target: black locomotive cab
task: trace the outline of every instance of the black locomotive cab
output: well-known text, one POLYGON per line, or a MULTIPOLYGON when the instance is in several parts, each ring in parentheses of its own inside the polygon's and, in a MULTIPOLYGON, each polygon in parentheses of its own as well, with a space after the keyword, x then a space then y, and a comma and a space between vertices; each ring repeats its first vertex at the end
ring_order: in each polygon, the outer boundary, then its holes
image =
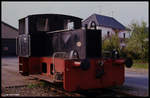
POLYGON ((49 56, 53 50, 51 46, 51 39, 46 32, 49 32, 59 30, 66 30, 70 29, 69 24, 73 24, 74 27, 70 27, 73 29, 77 29, 81 28, 81 21, 82 19, 77 17, 65 15, 55 14, 38 14, 36 15, 30 15, 26 17, 19 20, 19 35, 17 39, 17 53, 18 55, 23 57, 36 56, 49 56), (24 51, 25 50, 27 51, 24 51))
POLYGON ((73 24, 74 26, 73 30, 74 29, 78 29, 81 28, 81 21, 82 19, 77 17, 65 15, 55 14, 38 14, 36 15, 30 15, 26 17, 19 20, 19 35, 24 34, 36 34, 42 32, 47 32, 59 30, 69 29, 69 24, 73 24))
POLYGON ((40 14, 38 15, 31 15, 26 17, 19 20, 19 36, 17 39, 17 52, 19 56, 26 57, 32 56, 35 57, 51 56, 56 52, 64 52, 66 53, 66 57, 70 57, 70 54, 74 53, 76 51, 75 55, 76 54, 78 54, 78 58, 84 59, 87 58, 91 58, 100 57, 101 55, 101 30, 95 30, 97 29, 92 30, 88 29, 82 29, 81 26, 81 21, 82 19, 77 17, 64 15, 52 14, 40 14))

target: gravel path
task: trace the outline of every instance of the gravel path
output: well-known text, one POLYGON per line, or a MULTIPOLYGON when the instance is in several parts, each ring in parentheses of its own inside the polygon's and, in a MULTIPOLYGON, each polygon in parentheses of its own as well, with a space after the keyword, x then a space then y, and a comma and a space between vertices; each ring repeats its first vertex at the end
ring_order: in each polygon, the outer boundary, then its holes
POLYGON ((149 75, 149 70, 147 69, 139 69, 129 68, 125 68, 125 81, 124 86, 127 86, 133 89, 128 91, 124 90, 124 92, 126 92, 139 96, 148 96, 149 94, 149 77, 148 79, 149 75))
POLYGON ((1 89, 2 93, 2 96, 55 96, 53 97, 62 96, 71 96, 70 94, 66 95, 64 95, 64 94, 60 92, 56 92, 56 90, 51 88, 49 85, 43 86, 42 85, 44 84, 40 84, 44 82, 42 82, 37 80, 32 77, 28 76, 23 76, 19 73, 18 68, 19 70, 18 65, 18 59, 14 57, 12 58, 2 58, 2 85, 1 89))
POLYGON ((148 74, 149 72, 149 70, 147 69, 141 69, 135 68, 137 69, 133 68, 125 68, 125 71, 128 72, 133 72, 139 74, 148 74))
POLYGON ((24 86, 26 87, 19 87, 5 88, 2 89, 2 96, 66 96, 64 95, 63 95, 59 93, 57 93, 49 87, 44 87, 40 86, 34 87, 28 86, 24 86))

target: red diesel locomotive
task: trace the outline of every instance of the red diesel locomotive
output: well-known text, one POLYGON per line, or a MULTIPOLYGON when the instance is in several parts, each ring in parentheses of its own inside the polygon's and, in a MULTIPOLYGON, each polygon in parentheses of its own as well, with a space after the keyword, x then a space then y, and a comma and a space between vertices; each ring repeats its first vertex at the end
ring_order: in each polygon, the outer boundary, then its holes
POLYGON ((104 88, 110 87, 116 85, 123 85, 125 78, 124 69, 125 65, 130 68, 132 64, 132 59, 125 59, 119 58, 118 51, 108 52, 110 53, 109 57, 103 56, 102 51, 101 30, 96 30, 96 24, 92 21, 90 25, 91 29, 87 28, 88 26, 87 24, 83 30, 81 23, 82 19, 77 17, 65 15, 55 14, 38 14, 36 15, 30 15, 26 17, 19 20, 19 33, 17 39, 17 54, 19 58, 19 72, 23 75, 29 75, 48 81, 52 83, 63 83, 64 90, 71 91, 75 91, 81 89, 104 88))

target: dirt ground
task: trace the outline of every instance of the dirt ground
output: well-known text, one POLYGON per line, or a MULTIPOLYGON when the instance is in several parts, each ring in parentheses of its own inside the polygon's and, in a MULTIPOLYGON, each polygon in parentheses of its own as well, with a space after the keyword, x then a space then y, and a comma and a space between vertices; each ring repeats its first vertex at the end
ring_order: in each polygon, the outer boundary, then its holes
POLYGON ((60 97, 63 97, 68 96, 70 95, 64 95, 64 93, 59 92, 59 93, 54 89, 53 89, 49 86, 40 86, 42 85, 35 86, 35 85, 34 83, 32 87, 32 85, 30 86, 31 85, 26 86, 18 87, 2 88, 2 96, 29 96, 33 97, 34 96, 39 97, 37 96, 41 97, 39 96, 43 96, 58 97, 56 96, 60 97))
POLYGON ((50 96, 55 97, 60 96, 58 97, 65 96, 75 96, 75 95, 67 93, 63 94, 65 93, 57 92, 54 87, 53 89, 50 85, 47 85, 47 83, 45 87, 45 83, 45 82, 40 81, 32 77, 28 76, 22 76, 19 72, 18 63, 18 59, 15 57, 6 57, 8 58, 3 58, 1 59, 2 63, 1 62, 2 66, 2 73, 1 75, 2 79, 1 83, 2 81, 1 94, 3 96, 50 96))

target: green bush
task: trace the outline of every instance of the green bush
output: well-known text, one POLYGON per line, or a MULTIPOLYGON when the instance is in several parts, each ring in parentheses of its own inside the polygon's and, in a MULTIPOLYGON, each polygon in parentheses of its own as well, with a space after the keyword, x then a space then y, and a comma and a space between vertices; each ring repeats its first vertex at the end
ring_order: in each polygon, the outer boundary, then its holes
POLYGON ((126 49, 131 54, 132 58, 137 59, 147 60, 148 56, 148 51, 149 45, 148 47, 149 43, 148 41, 145 41, 145 39, 148 39, 148 31, 146 25, 146 23, 144 21, 140 24, 136 23, 138 22, 133 22, 130 26, 131 31, 132 29, 132 34, 130 38, 126 44, 127 44, 126 49))
POLYGON ((104 40, 103 39, 102 47, 102 51, 112 51, 114 49, 118 49, 116 50, 120 51, 120 42, 118 36, 115 34, 111 36, 111 37, 104 40))
POLYGON ((126 44, 125 48, 121 49, 120 48, 120 42, 118 36, 116 35, 117 33, 113 35, 111 36, 113 37, 108 38, 104 40, 103 39, 102 48, 102 52, 107 51, 112 51, 113 49, 117 49, 119 51, 120 55, 120 56, 125 58, 128 57, 132 57, 130 58, 138 60, 140 59, 144 61, 147 61, 149 57, 148 56, 149 52, 148 50, 149 46, 147 45, 149 45, 149 41, 145 41, 147 38, 148 40, 148 27, 147 29, 146 24, 144 21, 140 24, 139 24, 136 22, 131 23, 131 25, 129 25, 129 27, 132 32, 131 36, 127 41, 126 39, 126 44))

